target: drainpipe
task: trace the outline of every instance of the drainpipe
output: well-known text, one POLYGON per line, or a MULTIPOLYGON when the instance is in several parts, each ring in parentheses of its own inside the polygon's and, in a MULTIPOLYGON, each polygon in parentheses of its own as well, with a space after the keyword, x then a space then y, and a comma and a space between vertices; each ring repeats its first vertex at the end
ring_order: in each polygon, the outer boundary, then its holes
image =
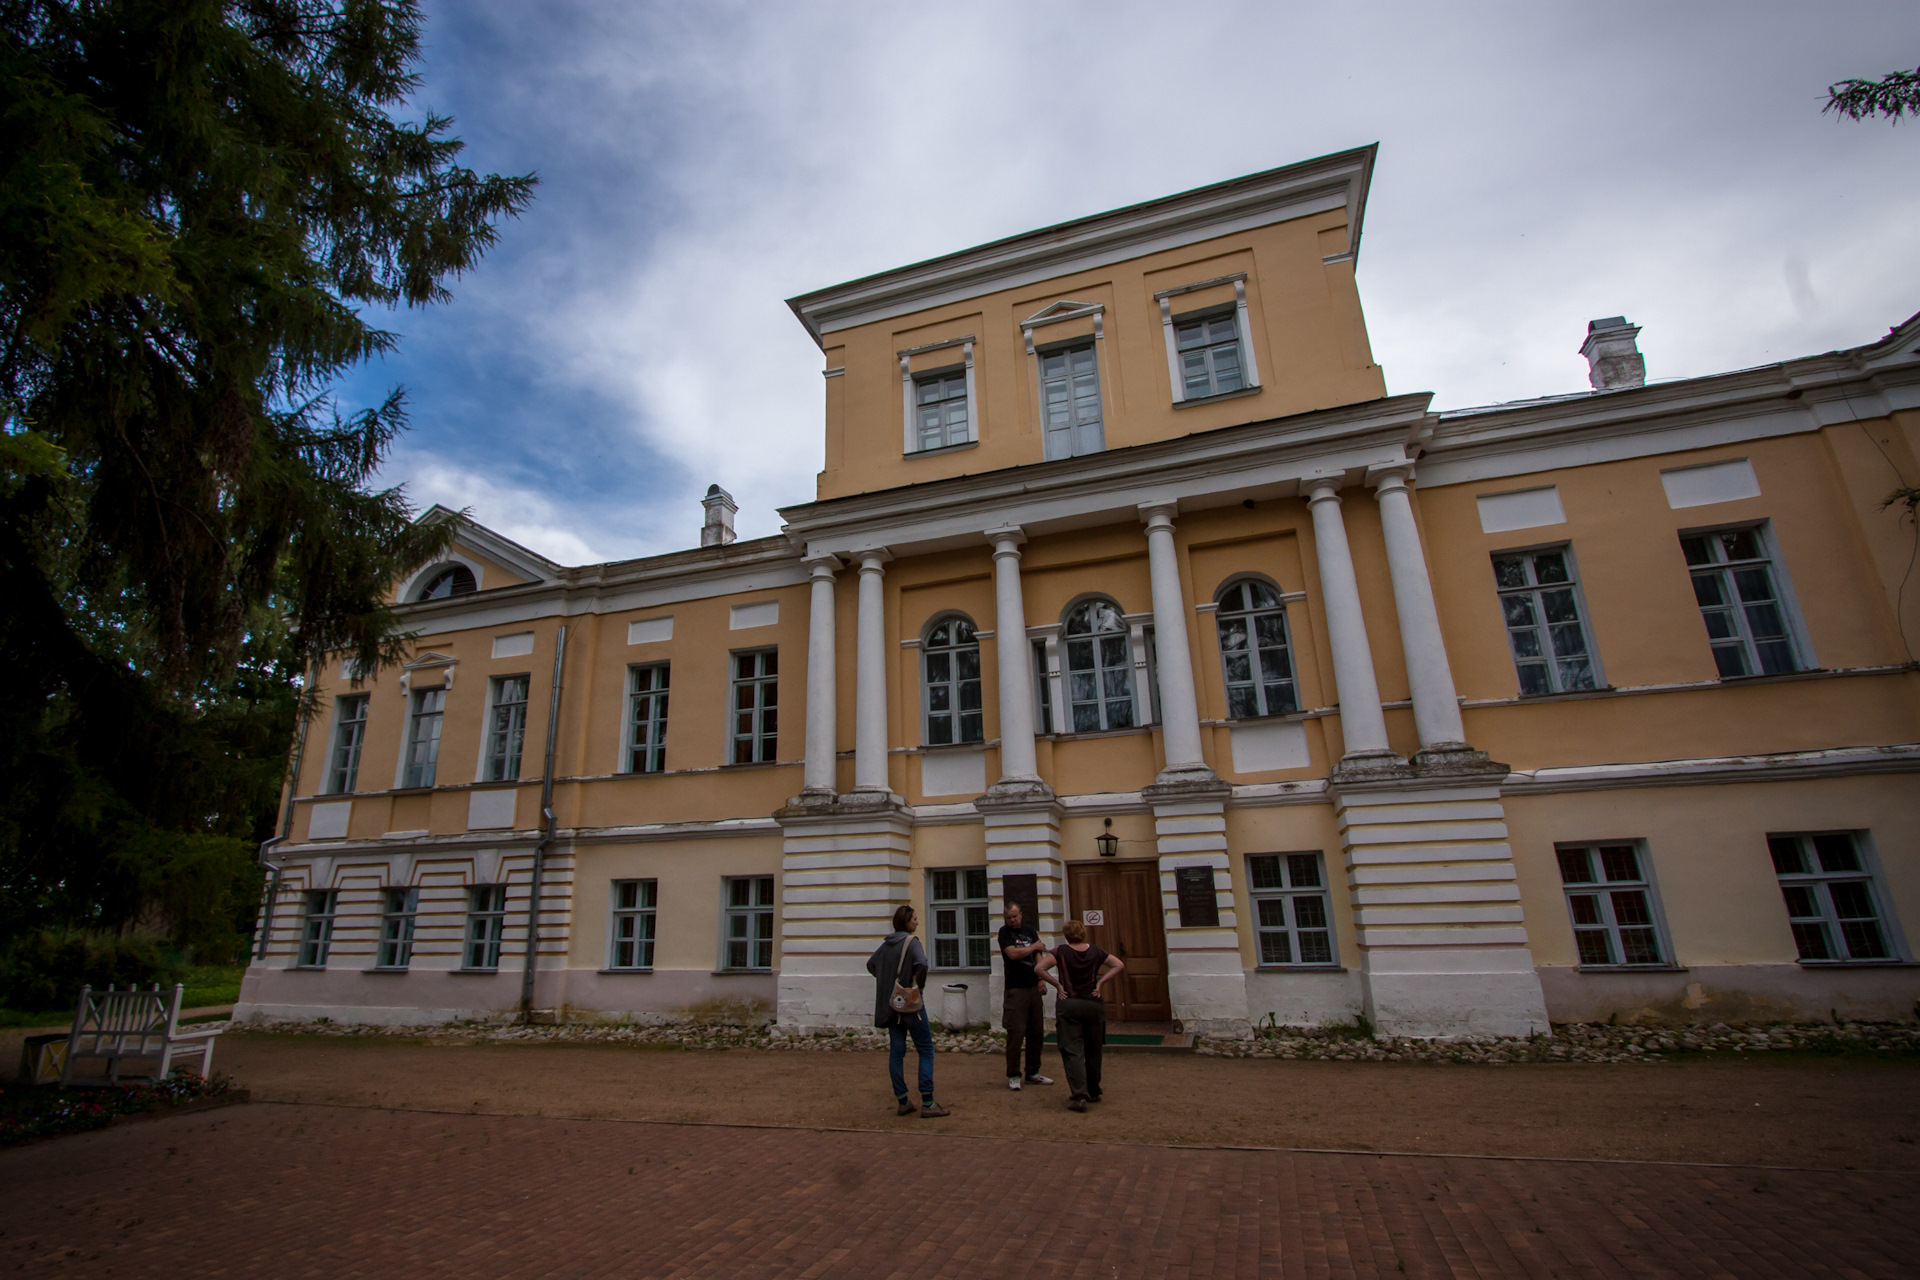
MULTIPOLYGON (((302 768, 310 715, 303 709, 299 715, 291 767, 285 789, 284 807, 279 834, 260 844, 256 857, 258 864, 270 872, 270 877, 255 956, 264 961, 270 939, 274 913, 283 877, 283 867, 269 860, 269 850, 289 840, 293 816, 292 806, 302 768)), ((310 693, 317 686, 319 666, 316 662, 309 667, 306 691, 310 693)))
POLYGON ((545 856, 554 836, 553 786, 557 732, 567 628, 563 623, 559 628, 554 663, 546 741, 541 804, 542 834, 535 847, 529 898, 527 936, 520 1005, 523 1020, 530 1020, 534 993, 535 969, 537 958, 537 928, 541 902, 545 856))

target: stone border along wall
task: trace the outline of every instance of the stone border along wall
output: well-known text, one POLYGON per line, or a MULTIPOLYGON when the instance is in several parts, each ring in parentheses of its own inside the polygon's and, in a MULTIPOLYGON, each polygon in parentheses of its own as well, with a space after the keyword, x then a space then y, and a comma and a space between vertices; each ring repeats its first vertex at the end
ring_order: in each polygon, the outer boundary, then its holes
MULTIPOLYGON (((1529 1038, 1478 1038, 1437 1041, 1386 1037, 1366 1038, 1350 1032, 1285 1029, 1255 1033, 1252 1039, 1200 1039, 1194 1052, 1203 1056, 1308 1060, 1510 1064, 1566 1062, 1607 1063, 1657 1062, 1674 1052, 1920 1052, 1920 1026, 1906 1024, 1822 1023, 1736 1028, 1721 1024, 1699 1029, 1670 1030, 1601 1025, 1555 1025, 1552 1035, 1529 1038)), ((249 1029, 330 1037, 380 1037, 444 1043, 498 1042, 619 1043, 701 1049, 755 1049, 809 1052, 874 1051, 887 1047, 884 1033, 864 1029, 797 1036, 775 1036, 763 1027, 682 1024, 609 1026, 602 1024, 522 1025, 475 1023, 392 1026, 276 1022, 249 1029)), ((935 1031, 936 1051, 950 1053, 1002 1053, 1005 1039, 1001 1033, 951 1034, 935 1031)))

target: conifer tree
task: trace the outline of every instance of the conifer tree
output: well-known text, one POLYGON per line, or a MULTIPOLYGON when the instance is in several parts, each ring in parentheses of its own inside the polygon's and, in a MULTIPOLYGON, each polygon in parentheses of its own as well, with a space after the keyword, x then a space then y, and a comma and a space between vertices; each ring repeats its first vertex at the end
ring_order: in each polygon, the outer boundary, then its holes
POLYGON ((118 927, 140 918, 164 919, 182 938, 230 930, 252 912, 244 881, 250 842, 268 835, 303 672, 323 655, 349 652, 370 669, 401 652, 386 594, 394 578, 442 549, 450 527, 420 527, 400 491, 377 486, 377 468, 406 421, 399 391, 374 409, 342 415, 327 394, 342 372, 394 346, 366 309, 436 304, 531 198, 534 178, 476 174, 457 163, 462 149, 446 117, 404 118, 417 83, 422 18, 415 0, 0 0, 0 663, 0 937, 43 921, 118 927))

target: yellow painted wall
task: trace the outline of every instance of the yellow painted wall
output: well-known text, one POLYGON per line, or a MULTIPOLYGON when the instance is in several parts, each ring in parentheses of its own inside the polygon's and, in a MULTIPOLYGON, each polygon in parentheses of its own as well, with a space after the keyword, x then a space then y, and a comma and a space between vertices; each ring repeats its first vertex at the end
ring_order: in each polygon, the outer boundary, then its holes
MULTIPOLYGON (((1043 458, 1034 357, 1028 355, 1019 323, 1055 302, 1067 300, 1105 305, 1100 353, 1105 443, 1110 449, 1384 396, 1384 375, 1372 361, 1351 263, 1323 264, 1326 243, 1346 244, 1346 212, 1339 209, 828 334, 825 368, 845 367, 845 375, 827 379, 827 441, 817 495, 823 499, 1038 462, 1043 458), (1245 271, 1253 347, 1262 385, 1254 395, 1174 408, 1161 320, 1154 292, 1245 271), (923 457, 905 455, 899 351, 973 335, 978 444, 923 457)), ((1036 328, 1036 346, 1093 333, 1091 319, 1036 328)), ((1233 299, 1230 287, 1173 298, 1175 315, 1233 299)), ((911 358, 914 373, 961 362, 959 347, 911 358)))

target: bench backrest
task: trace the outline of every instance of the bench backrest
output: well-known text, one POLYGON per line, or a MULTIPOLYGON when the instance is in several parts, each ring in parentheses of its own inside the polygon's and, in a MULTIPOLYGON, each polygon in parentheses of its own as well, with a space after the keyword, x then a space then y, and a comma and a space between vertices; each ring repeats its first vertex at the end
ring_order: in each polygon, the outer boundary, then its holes
POLYGON ((149 991, 134 990, 95 992, 88 986, 82 989, 69 1042, 70 1052, 89 1057, 101 1052, 124 1053, 132 1040, 143 1046, 150 1039, 163 1046, 174 1033, 184 986, 176 983, 170 993, 163 993, 157 984, 149 991), (110 1048, 105 1041, 114 1041, 110 1048))

